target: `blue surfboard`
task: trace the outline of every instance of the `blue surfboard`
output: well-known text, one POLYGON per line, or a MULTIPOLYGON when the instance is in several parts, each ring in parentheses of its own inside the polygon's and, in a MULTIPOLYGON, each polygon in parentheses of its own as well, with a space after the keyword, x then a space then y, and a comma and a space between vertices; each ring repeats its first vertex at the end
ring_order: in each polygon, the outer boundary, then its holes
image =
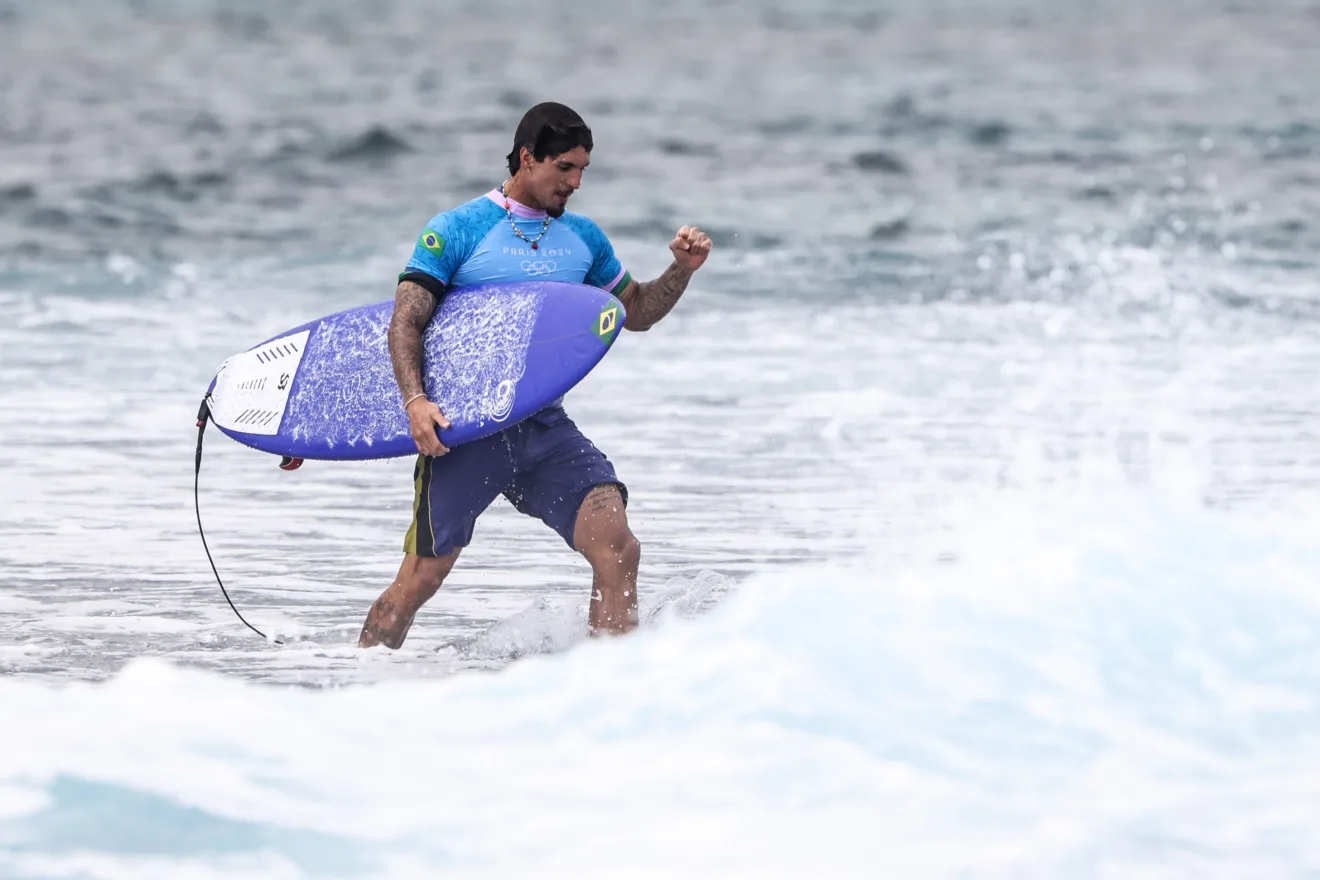
MULTIPOLYGON (((207 391, 212 420, 227 436, 258 450, 298 459, 357 460, 413 455, 417 453, 390 360, 387 333, 393 310, 392 300, 345 311, 296 327, 224 361, 207 391)), ((424 335, 423 367, 425 388, 453 425, 438 435, 450 447, 501 431, 556 401, 588 374, 605 355, 623 325, 626 311, 615 297, 595 287, 562 282, 536 281, 457 288, 444 297, 424 335)))

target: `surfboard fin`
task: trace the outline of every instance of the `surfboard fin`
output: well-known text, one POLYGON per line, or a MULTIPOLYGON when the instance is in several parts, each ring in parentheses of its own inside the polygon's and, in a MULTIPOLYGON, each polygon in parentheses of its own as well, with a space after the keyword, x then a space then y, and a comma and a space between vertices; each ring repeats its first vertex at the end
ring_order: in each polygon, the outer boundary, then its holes
POLYGON ((287 456, 282 456, 279 464, 279 468, 286 471, 292 471, 298 469, 304 463, 304 459, 287 456))

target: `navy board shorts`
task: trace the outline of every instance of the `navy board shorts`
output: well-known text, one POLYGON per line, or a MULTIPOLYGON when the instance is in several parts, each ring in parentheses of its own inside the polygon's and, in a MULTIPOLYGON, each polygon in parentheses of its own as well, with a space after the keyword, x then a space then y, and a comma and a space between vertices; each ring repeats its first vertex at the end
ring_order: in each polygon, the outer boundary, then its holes
POLYGON ((541 519, 573 547, 577 513, 585 497, 594 487, 604 484, 617 484, 627 504, 627 490, 607 458, 579 430, 561 407, 551 407, 497 434, 452 448, 447 454, 437 457, 419 455, 414 472, 414 517, 404 541, 404 552, 424 557, 442 557, 470 543, 476 519, 501 493, 521 512, 541 519))

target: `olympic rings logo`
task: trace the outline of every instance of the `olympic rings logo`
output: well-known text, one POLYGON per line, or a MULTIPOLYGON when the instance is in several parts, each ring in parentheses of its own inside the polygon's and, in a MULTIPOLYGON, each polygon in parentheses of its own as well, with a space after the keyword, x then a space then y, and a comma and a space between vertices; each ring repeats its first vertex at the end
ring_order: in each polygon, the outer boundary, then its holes
POLYGON ((557 261, 549 260, 551 261, 522 261, 521 268, 530 275, 535 276, 549 275, 557 270, 557 261))

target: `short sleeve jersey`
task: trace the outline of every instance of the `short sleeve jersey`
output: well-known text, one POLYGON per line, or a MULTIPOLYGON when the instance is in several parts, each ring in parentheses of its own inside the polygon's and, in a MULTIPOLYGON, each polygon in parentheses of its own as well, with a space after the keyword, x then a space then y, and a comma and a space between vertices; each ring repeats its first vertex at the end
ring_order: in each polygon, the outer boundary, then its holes
POLYGON ((607 237, 595 223, 580 214, 566 213, 546 224, 547 214, 510 201, 507 211, 503 194, 498 188, 463 205, 435 216, 423 229, 401 279, 419 273, 438 281, 446 287, 463 287, 488 283, 527 280, 552 280, 586 284, 617 294, 632 280, 619 261, 607 237), (536 249, 512 230, 515 222, 522 235, 538 244, 536 249))

